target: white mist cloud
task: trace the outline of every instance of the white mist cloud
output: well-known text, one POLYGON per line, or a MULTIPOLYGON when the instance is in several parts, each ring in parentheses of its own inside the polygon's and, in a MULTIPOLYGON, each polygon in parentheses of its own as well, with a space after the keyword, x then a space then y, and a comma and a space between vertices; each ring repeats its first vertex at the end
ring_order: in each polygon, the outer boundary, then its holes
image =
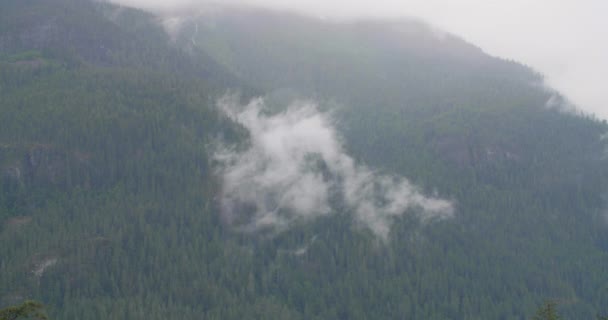
POLYGON ((416 210, 422 219, 450 217, 455 210, 449 201, 425 196, 405 178, 379 174, 364 165, 356 163, 344 150, 328 114, 319 112, 314 104, 305 102, 294 103, 285 112, 269 115, 264 112, 264 103, 262 99, 255 100, 246 106, 239 106, 234 99, 226 98, 219 102, 222 109, 234 120, 248 130, 251 144, 243 152, 221 147, 215 158, 223 165, 219 173, 223 176, 222 213, 226 221, 242 231, 252 232, 264 230, 281 231, 300 221, 307 220, 341 211, 351 212, 357 221, 383 239, 387 239, 393 218, 403 214, 410 209, 416 210))
POLYGON ((114 2, 156 10, 168 10, 212 3, 221 4, 244 4, 291 10, 332 18, 352 18, 371 17, 392 18, 410 16, 421 18, 440 28, 461 36, 479 46, 491 54, 519 61, 531 66, 544 74, 549 85, 559 90, 582 109, 608 119, 608 101, 605 88, 605 76, 608 72, 608 43, 605 39, 608 29, 608 0, 534 0, 373 0, 223 0, 219 1, 203 0, 109 0, 114 2))

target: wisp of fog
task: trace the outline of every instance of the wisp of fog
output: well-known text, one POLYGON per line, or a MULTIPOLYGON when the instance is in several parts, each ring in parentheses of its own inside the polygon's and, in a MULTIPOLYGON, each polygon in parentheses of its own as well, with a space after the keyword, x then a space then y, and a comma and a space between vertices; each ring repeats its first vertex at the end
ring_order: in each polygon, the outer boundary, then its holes
POLYGON ((452 216, 454 212, 453 204, 449 201, 424 195, 404 177, 377 173, 365 165, 356 163, 353 158, 346 153, 328 113, 320 112, 315 104, 310 102, 295 102, 284 111, 273 114, 268 113, 263 99, 257 99, 244 106, 236 103, 236 99, 224 98, 218 104, 229 117, 247 130, 249 134, 249 144, 245 150, 238 150, 225 145, 218 147, 214 158, 221 164, 219 171, 223 180, 221 203, 223 219, 239 230, 249 232, 268 231, 280 233, 296 223, 339 212, 349 212, 360 225, 367 228, 380 238, 387 240, 393 218, 412 211, 422 219, 439 219, 452 216))

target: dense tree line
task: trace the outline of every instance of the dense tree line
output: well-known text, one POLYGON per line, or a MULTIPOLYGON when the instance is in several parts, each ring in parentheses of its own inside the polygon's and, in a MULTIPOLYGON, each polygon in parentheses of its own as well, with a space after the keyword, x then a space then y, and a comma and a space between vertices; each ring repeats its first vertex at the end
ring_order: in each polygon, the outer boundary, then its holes
POLYGON ((559 307, 564 318, 585 319, 608 313, 607 273, 608 241, 604 212, 607 175, 604 139, 606 124, 590 117, 545 108, 553 93, 532 85, 541 78, 523 66, 489 57, 457 39, 435 43, 423 31, 404 48, 393 46, 395 34, 385 39, 382 25, 326 26, 318 30, 315 21, 293 17, 300 27, 271 25, 276 17, 250 13, 212 23, 198 25, 201 46, 181 48, 195 24, 185 23, 183 36, 172 42, 146 13, 104 4, 72 0, 2 1, 0 8, 0 306, 14 305, 30 298, 44 302, 52 319, 403 319, 528 319, 547 297, 568 301, 559 307), (410 214, 398 219, 386 244, 356 225, 346 212, 322 218, 269 238, 236 232, 222 222, 217 201, 222 184, 214 169, 210 142, 219 137, 237 143, 247 143, 247 134, 217 110, 215 100, 234 87, 242 90, 244 97, 267 91, 269 104, 278 107, 295 96, 316 97, 322 109, 333 109, 347 148, 356 159, 387 172, 405 175, 429 191, 455 200, 458 210, 454 219, 425 224, 410 214), (52 32, 42 43, 36 32, 69 29, 76 33, 52 32))

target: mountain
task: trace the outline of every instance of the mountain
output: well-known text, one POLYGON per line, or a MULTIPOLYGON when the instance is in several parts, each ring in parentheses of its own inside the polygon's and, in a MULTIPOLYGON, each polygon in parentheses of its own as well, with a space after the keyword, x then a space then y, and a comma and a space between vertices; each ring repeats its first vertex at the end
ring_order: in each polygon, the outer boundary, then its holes
MULTIPOLYGON (((257 8, 223 8, 158 15, 107 3, 82 0, 4 0, 0 10, 0 307, 32 298, 44 303, 54 319, 527 319, 545 299, 556 299, 563 315, 572 319, 589 319, 608 312, 606 192, 608 185, 605 138, 606 122, 566 109, 566 99, 544 85, 540 75, 524 65, 492 57, 456 36, 414 20, 338 22, 257 8), (217 107, 227 93, 241 92, 235 104, 245 106, 252 97, 263 96, 265 109, 259 116, 267 125, 289 116, 291 101, 308 100, 319 109, 307 119, 332 119, 322 123, 338 135, 342 158, 352 159, 363 174, 405 178, 417 191, 411 197, 446 199, 454 205, 453 215, 444 219, 422 219, 415 208, 388 218, 390 231, 384 240, 364 226, 346 199, 332 193, 330 213, 290 220, 286 227, 270 232, 240 229, 224 213, 228 187, 217 145, 244 151, 258 140, 251 126, 217 107)), ((328 159, 320 156, 306 162, 318 178, 340 180, 328 159)), ((245 220, 258 209, 244 207, 234 214, 245 220)), ((257 204, 273 202, 272 194, 257 204)))

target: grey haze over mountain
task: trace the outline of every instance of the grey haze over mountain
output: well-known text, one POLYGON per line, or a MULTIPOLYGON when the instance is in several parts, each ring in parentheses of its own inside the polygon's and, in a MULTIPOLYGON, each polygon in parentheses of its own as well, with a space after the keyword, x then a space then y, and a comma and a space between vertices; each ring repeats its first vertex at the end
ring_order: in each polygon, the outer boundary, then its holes
MULTIPOLYGON (((490 54, 519 61, 532 67, 544 74, 548 85, 562 92, 581 109, 608 120, 608 108, 603 77, 608 73, 608 41, 604 40, 608 27, 606 16, 608 12, 608 2, 601 0, 563 0, 557 1, 539 0, 535 1, 517 0, 506 1, 460 0, 456 1, 442 0, 394 0, 358 1, 337 0, 331 1, 309 0, 222 0, 214 4, 253 5, 285 10, 293 10, 325 18, 347 19, 358 18, 384 18, 417 17, 427 21, 441 29, 457 34, 474 43, 490 54)), ((159 11, 164 11, 209 4, 207 0, 110 0, 121 4, 159 11)))

